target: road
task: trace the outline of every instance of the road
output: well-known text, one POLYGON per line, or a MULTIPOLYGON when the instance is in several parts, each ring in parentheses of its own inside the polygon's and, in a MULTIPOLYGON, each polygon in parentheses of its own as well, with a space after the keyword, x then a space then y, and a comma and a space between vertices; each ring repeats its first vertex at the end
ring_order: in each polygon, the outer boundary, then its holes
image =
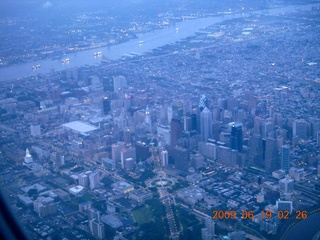
POLYGON ((170 196, 167 192, 165 188, 159 188, 158 191, 160 196, 160 200, 161 200, 165 207, 166 213, 166 219, 167 217, 170 233, 170 238, 176 240, 180 239, 179 238, 179 233, 180 233, 177 227, 177 225, 175 221, 174 214, 171 206, 172 202, 170 196))

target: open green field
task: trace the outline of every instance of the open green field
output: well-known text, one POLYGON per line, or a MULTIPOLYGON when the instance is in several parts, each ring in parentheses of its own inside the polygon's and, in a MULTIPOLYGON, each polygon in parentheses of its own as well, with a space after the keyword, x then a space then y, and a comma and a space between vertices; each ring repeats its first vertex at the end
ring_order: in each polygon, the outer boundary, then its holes
POLYGON ((140 225, 151 222, 153 220, 153 216, 152 212, 150 208, 143 207, 138 209, 137 209, 133 211, 132 210, 132 214, 136 222, 140 225))

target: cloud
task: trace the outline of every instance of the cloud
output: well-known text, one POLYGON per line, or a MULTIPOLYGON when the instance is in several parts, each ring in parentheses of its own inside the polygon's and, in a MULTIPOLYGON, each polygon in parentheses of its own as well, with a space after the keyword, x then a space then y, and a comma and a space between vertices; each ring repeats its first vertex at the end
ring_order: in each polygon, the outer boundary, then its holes
POLYGON ((49 1, 45 2, 42 6, 43 8, 47 8, 52 6, 52 3, 49 1))

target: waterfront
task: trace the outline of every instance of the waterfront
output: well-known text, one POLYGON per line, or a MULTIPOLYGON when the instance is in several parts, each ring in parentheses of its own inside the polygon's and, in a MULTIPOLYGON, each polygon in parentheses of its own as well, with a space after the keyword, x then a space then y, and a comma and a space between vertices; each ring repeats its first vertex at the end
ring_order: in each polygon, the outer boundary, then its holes
POLYGON ((81 51, 63 56, 63 59, 67 59, 71 60, 63 64, 60 59, 47 59, 14 65, 0 68, 0 81, 16 79, 31 76, 35 76, 39 74, 47 74, 53 69, 56 71, 60 71, 75 67, 80 67, 86 65, 93 65, 100 64, 103 58, 101 57, 94 56, 94 53, 101 52, 106 59, 113 60, 121 59, 124 55, 132 53, 143 54, 152 50, 168 44, 172 44, 195 34, 199 30, 208 26, 228 20, 247 17, 253 14, 257 14, 276 15, 276 14, 292 12, 298 9, 301 11, 310 9, 314 6, 320 6, 317 4, 307 4, 309 5, 298 6, 294 5, 278 8, 269 9, 265 11, 256 11, 244 13, 238 13, 230 14, 226 13, 216 16, 197 19, 189 19, 178 23, 165 29, 152 31, 147 33, 138 35, 138 39, 132 39, 126 42, 116 45, 81 51), (32 68, 38 64, 42 67, 35 69, 32 68), (138 43, 144 41, 143 45, 138 43))

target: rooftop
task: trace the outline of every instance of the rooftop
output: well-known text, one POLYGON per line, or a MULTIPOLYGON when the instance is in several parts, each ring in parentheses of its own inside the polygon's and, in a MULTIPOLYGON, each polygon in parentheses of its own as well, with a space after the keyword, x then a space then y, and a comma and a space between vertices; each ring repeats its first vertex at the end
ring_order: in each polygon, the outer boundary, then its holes
POLYGON ((79 121, 74 121, 61 125, 64 126, 66 128, 67 128, 80 133, 85 133, 93 131, 97 129, 99 129, 98 128, 92 125, 79 121))

